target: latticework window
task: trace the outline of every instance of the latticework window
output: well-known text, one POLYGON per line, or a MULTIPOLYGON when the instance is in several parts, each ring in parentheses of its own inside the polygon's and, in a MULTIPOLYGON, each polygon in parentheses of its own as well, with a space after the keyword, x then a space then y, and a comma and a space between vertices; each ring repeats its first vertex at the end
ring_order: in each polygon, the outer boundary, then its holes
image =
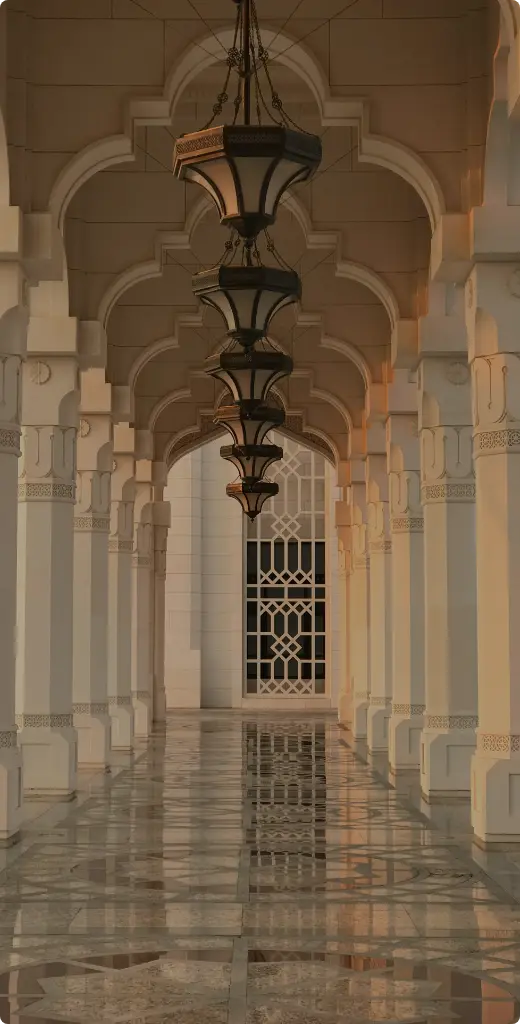
POLYGON ((250 695, 307 697, 326 694, 326 563, 325 540, 325 461, 322 456, 302 447, 295 441, 283 439, 284 458, 270 478, 280 486, 279 495, 266 505, 262 514, 247 530, 246 578, 246 693, 250 695))

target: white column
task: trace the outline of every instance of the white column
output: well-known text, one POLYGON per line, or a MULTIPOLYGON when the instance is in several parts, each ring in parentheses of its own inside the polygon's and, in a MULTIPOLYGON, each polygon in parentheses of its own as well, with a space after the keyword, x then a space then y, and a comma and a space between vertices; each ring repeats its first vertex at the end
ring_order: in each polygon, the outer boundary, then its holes
POLYGON ((132 570, 133 544, 133 504, 135 492, 134 431, 129 427, 119 425, 114 428, 114 457, 112 478, 111 527, 109 542, 109 609, 108 620, 109 634, 108 689, 109 712, 111 719, 111 745, 114 750, 131 751, 133 747, 134 733, 134 714, 131 695, 132 647, 132 570))
POLYGON ((514 267, 497 264, 483 265, 475 269, 468 283, 466 295, 470 358, 472 362, 477 527, 478 677, 479 716, 478 743, 472 766, 472 821, 477 841, 482 844, 520 841, 520 538, 519 523, 520 499, 520 274, 514 267))
POLYGON ((167 708, 201 708, 201 641, 202 621, 201 565, 202 549, 202 498, 201 494, 202 452, 200 448, 179 459, 171 468, 165 493, 170 502, 172 527, 168 536, 165 594, 166 609, 165 664, 165 684, 167 708))
POLYGON ((113 458, 112 449, 113 428, 110 413, 110 385, 104 382, 104 371, 92 370, 82 374, 81 403, 82 417, 80 421, 77 458, 78 464, 76 502, 74 526, 73 687, 73 705, 74 723, 78 736, 78 766, 104 768, 108 765, 110 746, 110 720, 108 712, 108 544, 110 525, 110 482, 113 458), (95 403, 91 386, 96 390, 95 403))
MULTIPOLYGON (((15 656, 17 572, 18 462, 20 450, 21 359, 25 346, 25 328, 16 339, 11 331, 0 333, 0 641, 2 672, 0 688, 0 845, 16 841, 22 818, 23 787, 22 782, 22 754, 17 742, 17 733, 15 723, 15 656)), ((14 303, 17 297, 17 282, 21 286, 18 273, 12 283, 15 288, 14 303)))
POLYGON ((427 800, 469 794, 471 757, 475 746, 477 724, 475 493, 473 466, 469 370, 463 354, 459 356, 424 358, 421 363, 419 384, 420 392, 419 422, 421 433, 422 502, 424 509, 425 595, 425 693, 426 713, 421 755, 421 788, 427 800))
POLYGON ((370 640, 369 629, 370 623, 368 535, 368 528, 362 517, 366 514, 366 485, 358 482, 351 485, 349 489, 353 515, 352 536, 353 570, 351 575, 350 614, 351 685, 352 701, 352 731, 355 739, 364 739, 367 735, 367 715, 370 693, 370 640))
POLYGON ((384 751, 388 749, 388 720, 391 713, 392 691, 392 546, 389 521, 388 480, 385 454, 369 455, 366 462, 367 482, 370 581, 370 697, 367 718, 367 741, 370 752, 384 751))
POLYGON ((392 620, 393 624, 392 669, 393 690, 392 699, 392 711, 389 726, 389 758, 392 771, 414 768, 419 768, 421 741, 425 707, 424 658, 424 522, 421 500, 420 456, 417 415, 391 415, 387 424, 389 482, 390 486, 390 522, 392 541, 392 620))
POLYGON ((152 462, 139 459, 136 463, 136 476, 134 514, 134 547, 132 561, 132 660, 131 689, 134 712, 134 728, 136 737, 146 737, 151 733, 153 717, 153 674, 152 651, 153 589, 153 499, 152 462))
MULTIPOLYGON (((154 530, 154 672, 153 695, 153 722, 164 727, 166 720, 165 663, 165 621, 166 607, 165 603, 168 526, 155 525, 154 530)), ((160 504, 167 506, 169 512, 169 503, 164 502, 160 504)))
POLYGON ((76 359, 70 356, 27 359, 23 369, 22 430, 22 456, 19 466, 18 598, 17 709, 24 763, 24 787, 31 795, 62 799, 72 799, 76 789, 77 739, 72 716, 73 636, 73 555, 77 414, 79 400, 76 359))

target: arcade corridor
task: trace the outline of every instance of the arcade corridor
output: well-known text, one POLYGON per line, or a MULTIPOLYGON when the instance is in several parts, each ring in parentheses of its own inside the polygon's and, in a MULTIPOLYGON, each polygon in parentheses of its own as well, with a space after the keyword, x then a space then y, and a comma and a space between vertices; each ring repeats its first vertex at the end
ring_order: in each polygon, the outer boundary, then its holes
POLYGON ((354 752, 332 717, 271 718, 218 712, 190 712, 170 717, 166 736, 156 735, 131 764, 91 777, 89 794, 73 805, 36 810, 20 844, 2 853, 5 870, 0 876, 0 1017, 5 1024, 45 1021, 149 1022, 153 1024, 328 1024, 389 1022, 427 1024, 513 1024, 520 1017, 520 913, 517 853, 481 853, 472 847, 467 806, 436 807, 431 824, 354 752))

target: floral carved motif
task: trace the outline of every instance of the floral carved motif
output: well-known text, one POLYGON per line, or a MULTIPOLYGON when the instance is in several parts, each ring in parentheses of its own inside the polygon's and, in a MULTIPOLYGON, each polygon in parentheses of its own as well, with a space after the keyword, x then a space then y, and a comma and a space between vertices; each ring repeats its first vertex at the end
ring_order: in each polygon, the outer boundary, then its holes
POLYGON ((11 453, 20 456, 20 430, 16 429, 11 430, 5 429, 0 429, 0 449, 4 451, 4 453, 11 453))
POLYGON ((71 484, 43 483, 21 483, 18 487, 18 495, 19 501, 23 502, 43 500, 58 500, 62 501, 73 502, 75 497, 75 485, 71 484))
POLYGON ((116 696, 109 696, 108 700, 109 706, 130 706, 132 702, 131 695, 118 695, 116 696))
POLYGON ((17 722, 21 728, 65 728, 72 727, 73 723, 73 718, 72 714, 27 714, 25 713, 17 716, 17 722))
POLYGON ((412 517, 408 516, 401 516, 399 517, 394 517, 391 521, 391 529, 392 533, 422 533, 424 530, 424 518, 421 516, 412 517))
POLYGON ((0 748, 12 748, 17 746, 17 731, 15 730, 0 731, 0 748))
POLYGON ((392 706, 392 715, 404 715, 409 717, 422 716, 425 711, 425 705, 421 705, 402 703, 394 703, 392 706))
POLYGON ((478 749, 484 752, 499 753, 511 753, 520 752, 520 735, 514 734, 479 734, 478 739, 478 749))
POLYGON ((423 485, 422 492, 423 503, 474 501, 476 493, 476 488, 474 483, 450 483, 448 484, 437 484, 423 485))
POLYGON ((474 729, 478 727, 478 717, 474 716, 448 715, 426 715, 426 728, 433 729, 447 729, 451 730, 468 729, 474 729))
POLYGON ((79 532, 83 531, 94 532, 109 532, 110 526, 110 521, 109 517, 80 516, 74 518, 74 529, 79 532))
POLYGON ((84 703, 74 703, 72 707, 73 713, 78 715, 83 714, 87 715, 104 714, 108 713, 108 702, 96 702, 88 703, 82 702, 84 703))

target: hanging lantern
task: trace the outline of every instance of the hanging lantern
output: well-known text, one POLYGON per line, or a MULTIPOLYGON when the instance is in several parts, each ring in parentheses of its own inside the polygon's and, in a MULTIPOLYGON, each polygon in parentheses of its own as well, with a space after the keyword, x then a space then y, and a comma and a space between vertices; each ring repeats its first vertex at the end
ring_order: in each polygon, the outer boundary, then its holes
POLYGON ((273 464, 283 458, 283 450, 280 446, 268 444, 264 445, 244 446, 225 446, 220 449, 220 454, 222 458, 232 463, 237 469, 241 479, 252 478, 262 480, 268 468, 273 464))
POLYGON ((241 506, 244 512, 252 522, 257 517, 266 501, 278 494, 279 488, 277 484, 252 478, 243 478, 227 485, 226 490, 227 495, 236 499, 241 506))
POLYGON ((279 203, 287 189, 309 179, 322 160, 321 140, 316 136, 291 129, 283 125, 252 125, 247 122, 243 125, 230 125, 215 127, 181 136, 175 145, 173 169, 176 177, 202 185, 215 202, 222 224, 231 226, 244 238, 256 238, 261 231, 274 223, 279 203))
POLYGON ((192 288, 195 295, 203 303, 216 309, 223 317, 227 325, 229 337, 240 342, 245 347, 251 347, 257 341, 266 336, 271 319, 284 307, 301 299, 301 285, 298 273, 273 267, 257 266, 233 266, 221 265, 215 269, 198 274, 192 279, 192 288))
POLYGON ((214 422, 227 428, 232 435, 234 444, 240 447, 256 445, 261 445, 268 431, 282 426, 285 419, 285 414, 283 410, 271 406, 259 405, 255 402, 246 401, 227 406, 221 406, 217 411, 214 422))
POLYGON ((275 351, 260 351, 250 348, 243 351, 232 351, 224 352, 207 363, 206 372, 226 385, 236 402, 248 400, 264 404, 271 388, 282 378, 290 374, 293 368, 293 362, 290 357, 275 351))

